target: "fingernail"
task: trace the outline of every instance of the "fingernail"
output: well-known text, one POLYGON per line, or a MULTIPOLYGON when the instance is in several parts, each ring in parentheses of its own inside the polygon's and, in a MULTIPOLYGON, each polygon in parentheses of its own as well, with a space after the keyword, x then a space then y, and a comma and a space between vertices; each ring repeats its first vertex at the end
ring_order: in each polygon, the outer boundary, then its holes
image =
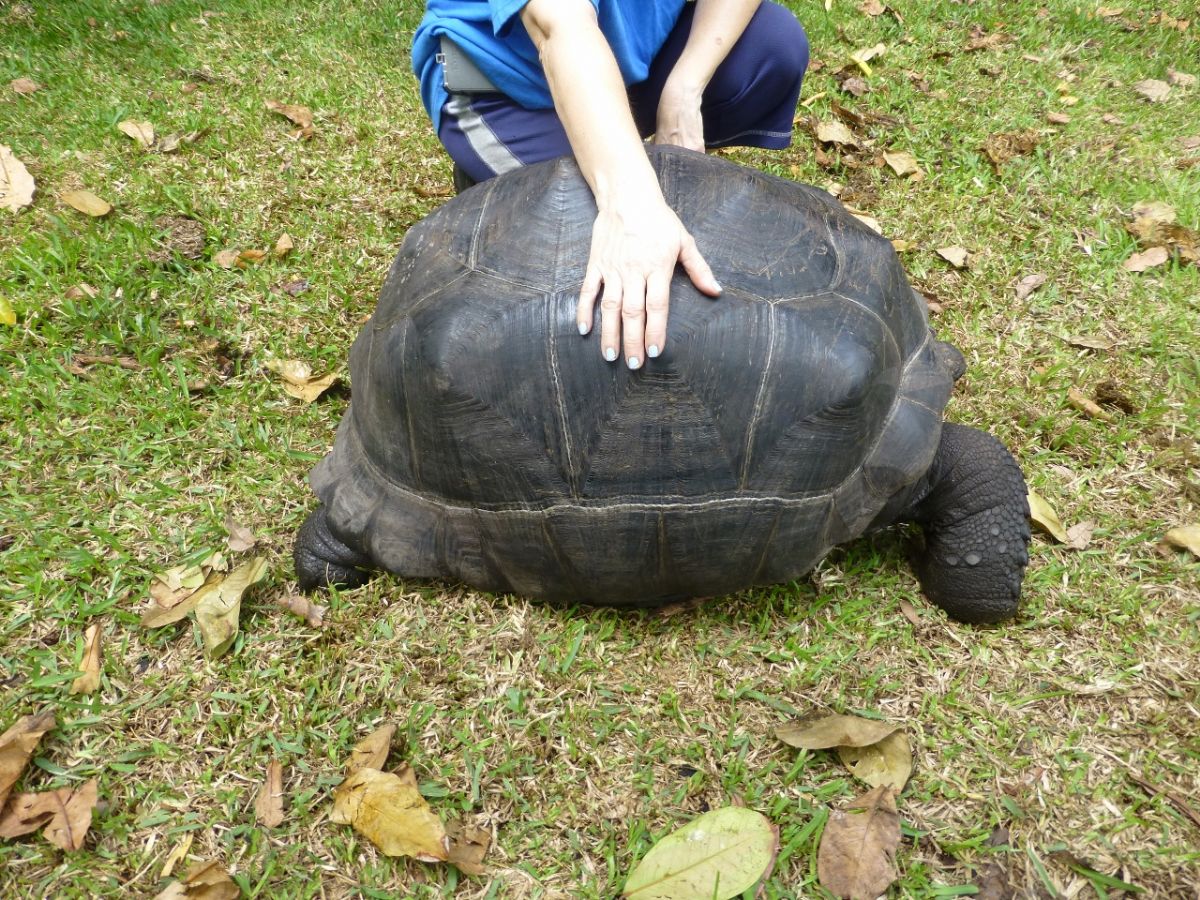
POLYGON ((660 351, 657 345, 650 345, 647 349, 647 353, 648 357, 653 358, 658 358, 660 351))
POLYGON ((613 348, 610 347, 605 350, 604 354, 607 361, 612 362, 616 360, 617 356, 617 351, 613 348))
POLYGON ((587 323, 583 322, 579 322, 578 325, 579 335, 585 335, 589 332, 589 327, 587 323))
POLYGON ((629 369, 634 370, 640 367, 640 359, 635 356, 628 358, 627 363, 629 369))
POLYGON ((723 288, 721 284, 715 279, 714 280, 714 285, 715 283, 719 292, 723 292, 723 288))

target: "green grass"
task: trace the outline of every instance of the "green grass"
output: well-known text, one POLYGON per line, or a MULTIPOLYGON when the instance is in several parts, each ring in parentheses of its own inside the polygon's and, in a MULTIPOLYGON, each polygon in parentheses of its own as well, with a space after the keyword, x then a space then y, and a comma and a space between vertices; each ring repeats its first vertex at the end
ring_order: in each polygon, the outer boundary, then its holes
MULTIPOLYGON (((827 811, 860 791, 831 754, 794 752, 771 735, 792 710, 862 711, 904 723, 918 764, 899 806, 905 824, 895 896, 952 896, 997 863, 1021 895, 1119 896, 1118 878, 1154 896, 1192 896, 1200 883, 1200 834, 1173 805, 1130 781, 1125 767, 1186 797, 1200 795, 1200 562, 1155 546, 1169 526, 1200 520, 1200 274, 1174 264, 1135 276, 1120 267, 1136 247, 1122 225, 1137 200, 1166 200, 1190 228, 1200 227, 1200 168, 1177 168, 1185 138, 1200 133, 1200 92, 1178 86, 1165 104, 1146 104, 1130 85, 1176 68, 1200 75, 1200 21, 1184 32, 1156 25, 1132 3, 1114 20, 1071 2, 912 3, 874 20, 845 0, 798 5, 821 63, 805 84, 811 114, 828 119, 831 100, 898 119, 866 130, 875 147, 914 152, 927 176, 912 184, 876 167, 822 169, 803 130, 787 152, 733 151, 732 158, 818 185, 844 183, 890 235, 917 243, 903 258, 917 286, 940 300, 936 329, 963 349, 971 366, 947 414, 1000 435, 1066 522, 1095 521, 1093 544, 1081 553, 1036 540, 1019 620, 993 629, 951 623, 921 598, 899 535, 884 534, 835 551, 806 582, 761 589, 673 617, 545 607, 450 586, 387 578, 332 599, 329 627, 320 633, 280 613, 272 602, 294 588, 289 543, 312 500, 304 475, 329 447, 347 397, 337 393, 307 407, 286 396, 263 365, 270 356, 307 358, 317 372, 344 368, 348 348, 408 227, 443 201, 451 173, 420 108, 406 53, 420 10, 415 2, 76 2, 0 5, 0 136, 38 180, 35 205, 0 227, 0 290, 20 319, 0 332, 0 419, 4 426, 0 575, 0 725, 47 704, 60 716, 20 786, 35 790, 99 777, 102 804, 84 850, 65 856, 36 837, 0 843, 0 897, 153 895, 167 854, 188 834, 194 856, 220 860, 250 896, 612 897, 653 840, 707 808, 743 801, 779 823, 783 848, 767 897, 816 897, 816 849, 827 811), (350 746, 383 719, 400 723, 393 758, 411 761, 434 808, 495 830, 487 878, 384 856, 326 816, 350 746), (227 513, 263 537, 272 576, 244 605, 241 636, 227 657, 209 664, 188 624, 149 633, 136 627, 152 573, 224 544, 227 513), (191 215, 205 228, 204 258, 153 262, 163 215, 191 215), (106 628, 103 689, 88 699, 67 696, 89 622, 106 628), (270 758, 283 761, 288 818, 278 830, 254 825, 253 798, 270 758), (1134 407, 1111 424, 1087 418, 1066 403, 1070 385, 1088 394, 1111 379, 1134 407), (855 48, 887 43, 863 99, 840 94, 831 74, 855 48), (114 126, 125 118, 149 119, 160 134, 206 131, 174 155, 142 152, 114 126), (1029 128, 1041 136, 1036 151, 994 170, 980 149, 991 134, 1029 128), (220 249, 269 248, 285 230, 297 241, 289 257, 229 271, 211 262, 220 249), (306 103, 316 114, 314 138, 297 142, 264 101, 306 103), (77 186, 99 193, 117 208, 104 220, 85 219, 57 198, 77 186), (131 355, 140 368, 94 365, 83 378, 69 371, 74 353, 131 355), (972 272, 952 272, 933 251, 957 243, 976 254, 972 272), (962 53, 976 26, 1015 38, 1001 49, 962 53), (1013 284, 1033 271, 1050 277, 1027 301, 1014 301, 1013 284), (1062 339, 1080 333, 1114 340, 1112 351, 1081 350, 1062 339), (6 89, 19 76, 45 85, 27 98, 6 89), (295 297, 278 286, 302 277, 311 287, 295 297), (901 615, 901 600, 919 609, 918 627, 901 615), (1069 112, 1070 124, 1048 125, 1047 111, 1069 112), (1062 105, 1059 82, 1080 102, 1062 105)), ((1186 18, 1189 4, 1164 0, 1163 11, 1186 18)))

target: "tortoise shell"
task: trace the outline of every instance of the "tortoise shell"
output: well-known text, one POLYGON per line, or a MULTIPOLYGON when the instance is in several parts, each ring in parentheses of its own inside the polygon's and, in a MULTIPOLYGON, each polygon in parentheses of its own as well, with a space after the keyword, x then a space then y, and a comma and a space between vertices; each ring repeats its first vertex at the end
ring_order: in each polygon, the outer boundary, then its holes
POLYGON ((725 291, 715 300, 699 293, 680 269, 673 278, 666 348, 638 371, 604 361, 594 334, 581 338, 574 317, 597 209, 590 191, 570 157, 528 167, 469 189, 411 229, 387 277, 377 310, 350 351, 353 397, 331 452, 312 472, 311 483, 327 509, 332 532, 383 568, 407 576, 458 579, 485 590, 615 605, 645 605, 680 596, 721 594, 801 576, 833 546, 860 535, 890 502, 927 471, 939 443, 942 411, 955 379, 949 356, 930 333, 923 300, 911 289, 893 248, 822 191, 696 152, 649 147, 665 198, 691 233, 725 291))

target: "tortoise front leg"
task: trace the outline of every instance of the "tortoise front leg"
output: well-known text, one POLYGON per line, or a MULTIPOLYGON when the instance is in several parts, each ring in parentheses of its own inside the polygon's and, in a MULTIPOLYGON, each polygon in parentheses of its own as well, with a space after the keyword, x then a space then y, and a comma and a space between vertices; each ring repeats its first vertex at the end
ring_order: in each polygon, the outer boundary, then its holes
POLYGON ((924 594, 952 617, 968 623, 993 623, 1012 617, 1017 610, 1030 539, 1026 485, 1018 464, 1000 441, 985 432, 947 422, 943 427, 940 444, 927 480, 928 489, 905 515, 924 529, 925 547, 914 563, 924 594))
POLYGON ((343 543, 330 531, 325 507, 318 504, 297 533, 293 554, 300 589, 306 593, 331 585, 347 588, 359 587, 371 578, 371 560, 343 543))

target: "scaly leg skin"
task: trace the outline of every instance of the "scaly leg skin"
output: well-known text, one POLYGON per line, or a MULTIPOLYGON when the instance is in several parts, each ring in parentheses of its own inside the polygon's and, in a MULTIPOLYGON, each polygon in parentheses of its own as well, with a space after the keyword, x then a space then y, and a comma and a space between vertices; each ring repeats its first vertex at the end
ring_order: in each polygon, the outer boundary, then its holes
POLYGON ((330 585, 346 588, 359 587, 371 578, 371 561, 364 555, 350 548, 333 535, 329 528, 325 506, 319 505, 309 516, 297 534, 293 554, 300 590, 309 593, 330 585))
POLYGON ((947 422, 943 428, 940 444, 928 477, 928 490, 911 509, 908 517, 924 528, 925 548, 915 561, 916 572, 925 595, 954 618, 967 623, 994 623, 1013 617, 1017 610, 1030 539, 1026 482, 1017 464, 1004 445, 988 433, 947 422))

